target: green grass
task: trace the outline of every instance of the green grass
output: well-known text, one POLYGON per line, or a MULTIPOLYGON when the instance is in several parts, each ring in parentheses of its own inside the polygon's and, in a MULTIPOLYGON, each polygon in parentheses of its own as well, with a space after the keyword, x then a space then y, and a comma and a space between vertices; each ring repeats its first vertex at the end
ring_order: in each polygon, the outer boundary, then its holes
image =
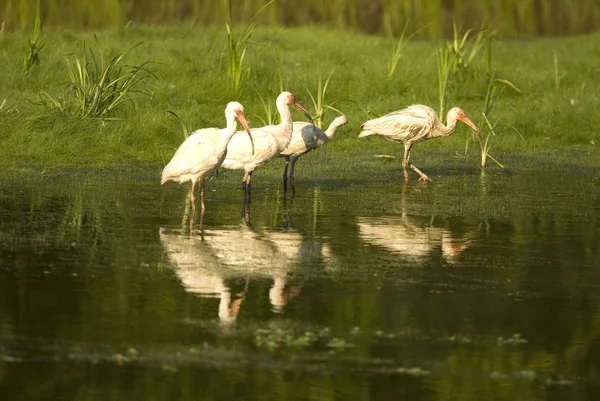
MULTIPOLYGON (((274 86, 280 80, 312 114, 316 115, 304 85, 314 89, 318 84, 319 71, 334 71, 327 89, 327 101, 346 114, 350 121, 328 145, 306 156, 298 164, 297 177, 351 178, 357 171, 382 173, 401 170, 399 159, 390 163, 373 158, 375 154, 401 155, 402 147, 377 137, 358 139, 359 126, 367 119, 416 103, 438 107, 436 50, 440 42, 410 40, 393 76, 389 78, 389 58, 395 39, 353 34, 316 28, 255 29, 252 37, 254 45, 247 51, 246 62, 251 71, 236 100, 230 97, 226 37, 215 30, 187 26, 171 27, 131 27, 94 33, 45 32, 44 62, 24 75, 22 71, 22 61, 15 57, 27 42, 27 33, 6 33, 0 37, 0 99, 7 102, 0 112, 0 166, 4 169, 47 169, 67 167, 121 167, 135 165, 152 165, 158 171, 171 157, 183 139, 181 123, 167 112, 173 112, 192 129, 225 125, 223 111, 227 102, 237 100, 244 104, 251 127, 263 124, 257 116, 265 113, 260 97, 274 96, 274 86), (43 89, 52 93, 64 90, 70 81, 63 56, 78 52, 83 42, 95 43, 95 50, 102 54, 121 54, 139 41, 143 43, 126 57, 128 66, 151 62, 158 79, 152 82, 151 97, 137 97, 135 108, 125 107, 115 112, 116 120, 80 120, 49 111, 34 103, 43 89)), ((493 154, 509 169, 522 164, 523 156, 555 163, 579 163, 599 165, 600 123, 600 70, 596 65, 600 52, 600 34, 570 38, 548 38, 524 41, 498 40, 493 43, 494 75, 512 83, 522 91, 505 90, 494 106, 493 118, 494 132, 493 154), (560 60, 561 86, 556 90, 554 54, 560 60)), ((427 172, 434 168, 478 168, 480 162, 478 152, 470 152, 467 158, 454 156, 464 151, 469 129, 460 123, 454 135, 416 145, 411 153, 413 162, 427 172)), ((462 80, 449 79, 445 109, 460 105, 476 122, 485 110, 488 79, 485 51, 470 63, 468 72, 462 80)), ((261 175, 276 171, 279 178, 281 165, 278 161, 261 168, 261 175)), ((329 111, 323 125, 328 125, 336 113, 329 111)), ((294 118, 304 120, 303 116, 294 111, 294 118)), ((238 178, 234 171, 227 176, 238 178)))

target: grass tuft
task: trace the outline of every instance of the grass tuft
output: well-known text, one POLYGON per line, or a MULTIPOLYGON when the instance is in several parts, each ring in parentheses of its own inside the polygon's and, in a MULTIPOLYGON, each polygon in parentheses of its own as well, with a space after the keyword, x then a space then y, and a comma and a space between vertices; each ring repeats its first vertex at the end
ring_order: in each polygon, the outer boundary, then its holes
POLYGON ((336 100, 326 103, 327 91, 332 77, 336 70, 340 66, 341 62, 333 68, 324 82, 323 79, 322 72, 319 71, 317 79, 317 89, 316 94, 313 94, 305 84, 304 86, 312 102, 315 113, 313 120, 315 124, 318 128, 323 128, 323 119, 327 110, 333 110, 340 114, 344 113, 333 106, 340 100, 336 100))
MULTIPOLYGON (((43 31, 40 13, 40 1, 38 0, 37 5, 36 17, 32 34, 27 40, 28 42, 27 46, 25 50, 25 55, 23 63, 23 69, 25 73, 29 72, 32 67, 39 64, 40 60, 40 55, 41 51, 44 47, 44 43, 41 43, 41 39, 43 35, 43 31)), ((4 28, 4 22, 3 25, 4 28)))
POLYGON ((140 94, 151 95, 143 86, 143 82, 150 78, 158 78, 147 67, 150 62, 145 62, 136 66, 128 66, 120 64, 124 57, 143 43, 139 42, 124 52, 113 57, 106 65, 102 56, 98 57, 92 48, 87 49, 84 41, 81 54, 67 57, 66 62, 70 79, 68 97, 56 96, 45 90, 39 92, 41 104, 50 110, 56 110, 83 118, 106 118, 126 102, 135 105, 133 97, 140 94))

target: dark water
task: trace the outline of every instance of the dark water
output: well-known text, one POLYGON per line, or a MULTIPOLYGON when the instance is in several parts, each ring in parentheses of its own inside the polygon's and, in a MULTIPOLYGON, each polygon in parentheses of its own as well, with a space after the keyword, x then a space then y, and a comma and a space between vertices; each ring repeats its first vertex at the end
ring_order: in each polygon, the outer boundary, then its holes
POLYGON ((432 184, 385 182, 315 182, 297 180, 298 195, 284 197, 277 183, 264 176, 256 182, 248 216, 242 218, 241 194, 234 183, 218 182, 209 190, 203 222, 197 217, 190 236, 185 186, 159 185, 150 173, 139 176, 95 173, 1 180, 0 196, 0 400, 588 400, 600 400, 600 171, 594 168, 573 170, 476 174, 438 172, 432 184))

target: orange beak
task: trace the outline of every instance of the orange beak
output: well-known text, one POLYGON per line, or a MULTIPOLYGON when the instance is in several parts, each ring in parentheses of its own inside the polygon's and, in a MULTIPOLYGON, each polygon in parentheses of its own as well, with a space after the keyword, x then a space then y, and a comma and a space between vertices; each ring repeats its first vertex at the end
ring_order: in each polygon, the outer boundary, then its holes
POLYGON ((475 133, 479 135, 480 131, 479 130, 475 125, 469 118, 465 116, 466 117, 460 117, 457 119, 468 125, 475 133))
POLYGON ((251 132, 251 131, 243 113, 239 112, 236 116, 239 121, 242 125, 248 134, 251 142, 252 148, 252 155, 254 155, 255 151, 253 139, 251 132))
POLYGON ((310 115, 305 108, 298 103, 296 102, 295 101, 292 105, 298 110, 304 114, 310 122, 314 124, 312 117, 310 115))

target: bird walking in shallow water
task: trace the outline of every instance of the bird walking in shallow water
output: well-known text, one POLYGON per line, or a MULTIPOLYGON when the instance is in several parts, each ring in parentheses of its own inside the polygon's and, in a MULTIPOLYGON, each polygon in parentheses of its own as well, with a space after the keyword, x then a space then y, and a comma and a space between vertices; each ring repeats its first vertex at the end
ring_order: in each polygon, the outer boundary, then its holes
POLYGON ((227 106, 225 112, 227 123, 227 129, 209 128, 197 130, 182 143, 171 160, 165 167, 162 172, 161 185, 170 180, 182 183, 191 180, 190 200, 195 211, 195 198, 194 193, 196 182, 202 176, 201 191, 201 210, 204 211, 203 192, 206 177, 220 166, 225 158, 228 143, 237 131, 237 125, 236 118, 243 125, 250 139, 251 151, 254 152, 254 145, 252 136, 244 115, 244 108, 239 102, 230 102, 227 106))
POLYGON ((293 94, 287 91, 281 93, 276 100, 276 104, 281 117, 281 123, 277 125, 272 125, 259 128, 255 128, 251 130, 254 139, 255 153, 249 153, 247 139, 241 135, 234 135, 227 147, 227 155, 222 165, 223 169, 236 170, 243 169, 245 172, 242 183, 242 189, 244 192, 244 199, 248 201, 251 191, 251 180, 253 171, 258 167, 266 163, 274 158, 290 144, 292 133, 292 118, 289 106, 293 106, 303 113, 312 122, 311 118, 307 111, 297 102, 293 94))
POLYGON ((290 171, 290 182, 292 193, 295 194, 294 175, 295 164, 299 157, 323 145, 333 138, 337 128, 348 123, 348 119, 343 115, 334 119, 325 132, 313 124, 308 122, 293 122, 293 132, 291 141, 287 147, 278 155, 285 158, 285 167, 283 175, 283 180, 284 192, 287 192, 287 179, 288 166, 291 162, 290 171))
MULTIPOLYGON (((446 126, 441 122, 433 109, 424 105, 412 105, 405 108, 366 122, 361 126, 362 130, 358 137, 360 138, 372 135, 379 135, 390 141, 404 143, 404 154, 402 164, 405 180, 408 180, 408 173, 406 168, 409 164, 410 150, 414 143, 421 142, 432 138, 449 136, 453 133, 457 121, 462 121, 479 135, 479 130, 467 116, 461 108, 455 107, 447 112, 446 126)), ((429 177, 423 173, 414 165, 410 164, 411 168, 420 175, 419 181, 430 181, 429 177)))

